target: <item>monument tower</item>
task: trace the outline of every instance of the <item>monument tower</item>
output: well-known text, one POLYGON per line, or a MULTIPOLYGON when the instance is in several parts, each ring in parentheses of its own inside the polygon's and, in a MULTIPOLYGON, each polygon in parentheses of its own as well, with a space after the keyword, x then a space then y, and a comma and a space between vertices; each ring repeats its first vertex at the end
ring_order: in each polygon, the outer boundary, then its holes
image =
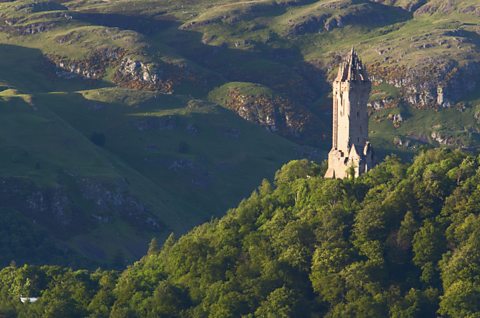
POLYGON ((337 178, 342 179, 352 174, 358 176, 368 171, 373 165, 373 151, 368 139, 368 119, 367 104, 371 88, 371 83, 365 68, 354 49, 353 48, 347 58, 340 66, 337 77, 333 83, 333 127, 332 148, 328 156, 328 169, 324 178, 337 178))

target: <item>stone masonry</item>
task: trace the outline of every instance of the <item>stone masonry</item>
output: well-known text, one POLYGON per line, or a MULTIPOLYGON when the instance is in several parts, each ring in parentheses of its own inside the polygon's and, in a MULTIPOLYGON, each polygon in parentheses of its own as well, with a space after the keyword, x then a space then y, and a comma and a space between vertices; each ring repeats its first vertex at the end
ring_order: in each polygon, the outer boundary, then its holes
POLYGON ((336 78, 333 84, 333 129, 332 148, 328 156, 328 169, 324 178, 337 178, 342 179, 348 176, 352 175, 356 177, 368 171, 373 165, 373 150, 368 140, 368 119, 367 104, 371 88, 371 83, 365 68, 354 49, 352 49, 345 62, 341 64, 336 78))

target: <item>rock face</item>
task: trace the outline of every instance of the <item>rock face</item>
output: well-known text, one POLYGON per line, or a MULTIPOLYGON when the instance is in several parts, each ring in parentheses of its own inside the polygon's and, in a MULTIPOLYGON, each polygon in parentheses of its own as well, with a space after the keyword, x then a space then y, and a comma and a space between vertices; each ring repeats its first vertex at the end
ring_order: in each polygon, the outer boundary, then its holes
POLYGON ((98 50, 89 55, 86 59, 74 61, 64 57, 56 56, 48 56, 49 60, 57 67, 57 76, 68 79, 76 77, 81 77, 81 78, 98 80, 104 77, 108 66, 115 63, 125 55, 125 50, 118 48, 113 49, 104 49, 98 50))
POLYGON ((451 136, 447 136, 441 133, 442 132, 433 131, 431 134, 431 138, 438 143, 442 145, 454 145, 455 143, 455 141, 453 137, 451 136))
POLYGON ((67 182, 50 187, 41 187, 32 182, 22 178, 8 177, 1 177, 0 182, 0 199, 3 207, 12 207, 30 218, 35 222, 44 225, 48 228, 55 228, 58 234, 62 236, 70 236, 82 231, 86 226, 93 227, 97 224, 113 222, 114 218, 122 218, 141 228, 147 228, 151 230, 158 230, 164 227, 150 212, 146 206, 128 192, 128 186, 123 180, 109 181, 103 181, 92 178, 86 178, 72 179, 67 182))
POLYGON ((436 63, 432 61, 426 65, 413 68, 408 68, 404 66, 384 66, 379 63, 374 64, 369 67, 372 80, 377 83, 387 83, 399 88, 403 99, 412 106, 419 108, 438 108, 451 107, 467 94, 472 92, 479 84, 477 75, 480 70, 480 63, 474 62, 460 66, 455 61, 440 62, 436 63))
POLYGON ((385 97, 387 98, 378 99, 370 101, 367 105, 369 107, 373 108, 374 110, 378 110, 390 108, 394 108, 394 107, 398 106, 399 102, 397 99, 390 97, 385 97))
POLYGON ((140 229, 160 230, 163 226, 151 213, 147 207, 140 201, 129 193, 128 184, 123 180, 117 180, 112 183, 101 182, 91 178, 82 178, 79 182, 79 187, 82 194, 83 198, 90 202, 94 203, 94 207, 92 216, 96 221, 109 222, 112 216, 116 214, 123 218, 128 219, 130 223, 136 225, 140 229))
POLYGON ((285 137, 297 140, 319 138, 319 132, 321 125, 315 115, 305 108, 297 104, 295 104, 285 97, 266 94, 249 94, 238 88, 233 87, 228 90, 227 95, 224 100, 220 103, 227 108, 233 111, 241 117, 246 120, 266 128, 268 130, 285 137))
POLYGON ((6 32, 15 35, 31 35, 46 32, 70 21, 73 17, 68 13, 68 8, 59 3, 51 1, 37 1, 33 2, 28 2, 15 5, 15 4, 12 5, 16 16, 10 16, 0 13, 0 31, 6 32), (23 16, 22 15, 37 14, 38 16, 30 21, 23 16))
POLYGON ((174 81, 175 80, 174 76, 167 76, 170 75, 175 75, 170 73, 167 66, 163 69, 157 64, 153 63, 147 63, 128 57, 123 59, 118 67, 114 77, 114 81, 122 86, 131 88, 152 90, 156 90, 165 93, 173 93, 174 81))
POLYGON ((86 58, 81 60, 72 60, 65 57, 49 55, 48 58, 55 67, 57 76, 68 79, 78 77, 86 79, 99 80, 105 77, 108 68, 112 68, 116 70, 113 77, 113 82, 122 87, 157 91, 166 94, 170 94, 174 92, 175 86, 185 82, 198 82, 199 76, 190 68, 186 64, 175 65, 163 63, 144 62, 127 55, 127 52, 121 48, 108 48, 95 51, 86 58))

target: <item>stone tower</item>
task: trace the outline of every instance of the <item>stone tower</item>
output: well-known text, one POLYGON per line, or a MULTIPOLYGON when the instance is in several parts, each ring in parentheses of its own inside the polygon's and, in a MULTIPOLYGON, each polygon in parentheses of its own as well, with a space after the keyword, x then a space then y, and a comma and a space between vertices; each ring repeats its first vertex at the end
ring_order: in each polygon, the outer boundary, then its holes
POLYGON ((353 173, 355 177, 366 172, 373 166, 373 151, 368 139, 368 119, 367 104, 371 88, 371 83, 365 68, 354 49, 352 49, 348 57, 340 66, 337 77, 333 83, 333 133, 332 148, 328 156, 328 169, 324 178, 338 178, 342 179, 353 173))

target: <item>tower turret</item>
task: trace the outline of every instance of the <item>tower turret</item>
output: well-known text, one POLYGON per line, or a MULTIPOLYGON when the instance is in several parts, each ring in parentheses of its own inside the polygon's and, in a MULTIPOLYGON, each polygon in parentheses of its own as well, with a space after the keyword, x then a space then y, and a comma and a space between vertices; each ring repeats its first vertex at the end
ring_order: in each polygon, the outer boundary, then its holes
POLYGON ((352 167, 355 174, 357 176, 365 172, 373 166, 373 151, 368 139, 368 119, 367 104, 371 88, 371 84, 366 69, 353 48, 345 60, 340 65, 338 73, 333 85, 333 119, 332 148, 329 154, 328 163, 328 170, 325 176, 327 178, 343 178, 347 176, 352 167))

